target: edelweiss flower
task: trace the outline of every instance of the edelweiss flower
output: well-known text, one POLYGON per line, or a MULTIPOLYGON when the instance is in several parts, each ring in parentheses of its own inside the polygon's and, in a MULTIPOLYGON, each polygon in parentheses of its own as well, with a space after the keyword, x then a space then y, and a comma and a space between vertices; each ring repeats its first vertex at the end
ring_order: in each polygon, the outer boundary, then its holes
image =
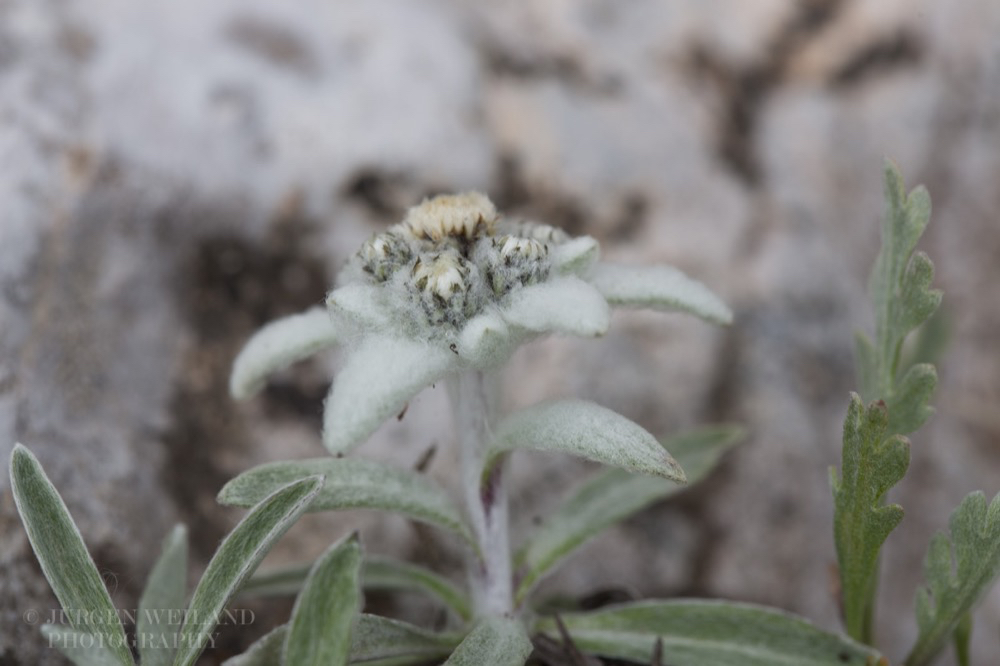
POLYGON ((347 264, 323 307, 275 321, 254 335, 236 359, 230 385, 234 398, 248 398, 260 388, 268 374, 327 347, 343 342, 350 352, 325 401, 323 442, 331 452, 344 453, 365 440, 384 420, 398 413, 412 396, 425 387, 463 369, 488 370, 499 366, 525 341, 551 332, 595 338, 608 330, 611 305, 685 311, 717 323, 730 323, 731 311, 704 286, 670 266, 632 267, 598 262, 598 243, 589 236, 572 238, 555 227, 500 217, 488 197, 476 192, 432 198, 409 210, 404 221, 371 238, 347 264))

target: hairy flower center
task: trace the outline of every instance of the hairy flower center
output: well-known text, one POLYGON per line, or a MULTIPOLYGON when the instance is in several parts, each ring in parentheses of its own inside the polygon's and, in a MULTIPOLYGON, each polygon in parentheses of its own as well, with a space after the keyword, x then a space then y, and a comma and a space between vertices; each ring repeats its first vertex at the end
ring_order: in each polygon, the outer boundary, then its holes
POLYGON ((565 233, 550 226, 501 218, 490 200, 483 193, 469 193, 434 197, 410 209, 402 222, 374 236, 364 244, 351 263, 366 281, 394 290, 410 302, 419 302, 425 323, 458 327, 492 303, 499 304, 511 291, 546 280, 551 270, 550 248, 569 239, 565 233))

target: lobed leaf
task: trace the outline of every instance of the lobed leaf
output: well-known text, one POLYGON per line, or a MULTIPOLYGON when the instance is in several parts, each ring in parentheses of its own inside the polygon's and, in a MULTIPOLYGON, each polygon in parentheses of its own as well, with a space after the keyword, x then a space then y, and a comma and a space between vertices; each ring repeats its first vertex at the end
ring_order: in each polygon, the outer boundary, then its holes
POLYGON ((356 664, 387 666, 391 664, 422 663, 448 655, 462 639, 461 635, 435 633, 404 622, 370 614, 361 614, 352 636, 351 663, 356 664))
POLYGON ((340 666, 346 664, 350 653, 352 626, 361 609, 360 572, 362 554, 356 533, 334 544, 313 566, 295 603, 284 646, 282 663, 298 666, 340 666))
MULTIPOLYGON (((620 469, 608 469, 600 472, 578 488, 536 528, 515 558, 515 565, 521 574, 515 599, 519 605, 537 584, 562 561, 603 530, 638 511, 679 491, 681 487, 657 477, 635 475, 620 469)), ((695 483, 705 477, 723 454, 744 436, 743 429, 730 426, 718 426, 701 428, 667 440, 663 445, 675 458, 688 475, 689 483, 695 483)))
POLYGON ((391 511, 454 532, 474 546, 474 540, 469 529, 447 493, 427 477, 412 471, 361 458, 321 458, 293 461, 286 461, 264 464, 241 474, 227 483, 219 493, 218 500, 222 504, 246 507, 253 505, 277 489, 291 482, 315 475, 323 475, 326 480, 309 507, 309 511, 363 508, 391 511))
MULTIPOLYGON (((748 604, 705 600, 648 600, 635 603, 606 607, 597 611, 562 615, 561 619, 577 647, 584 651, 605 657, 650 663, 657 640, 662 640, 662 660, 672 666, 863 666, 874 665, 879 656, 876 652, 845 637, 823 631, 803 619, 782 611, 748 604)), ((555 619, 545 618, 536 623, 538 630, 554 637, 558 635, 555 619)))
POLYGON ((253 335, 235 359, 230 380, 230 394, 237 399, 249 398, 261 389, 268 375, 338 343, 341 336, 328 311, 317 307, 302 313, 286 317, 267 324, 253 335))
POLYGON ((943 533, 936 534, 932 540, 925 561, 925 586, 918 591, 917 602, 918 638, 905 663, 909 666, 918 666, 929 663, 947 644, 960 626, 963 619, 979 602, 1000 575, 1000 493, 988 504, 982 492, 974 492, 967 496, 951 516, 949 523, 950 537, 943 533))
POLYGON ((686 482, 685 472, 651 434, 635 423, 613 411, 589 402, 580 400, 566 400, 541 404, 513 413, 498 424, 486 458, 485 477, 496 460, 504 453, 518 449, 564 452, 633 472, 656 475, 680 483, 686 482))
POLYGON ((168 666, 172 664, 176 646, 173 639, 179 628, 186 600, 187 578, 187 531, 184 525, 176 525, 165 540, 162 552, 151 572, 140 599, 136 621, 136 641, 142 666, 168 666))
MULTIPOLYGON (((440 602, 455 613, 461 620, 470 620, 471 610, 467 595, 450 581, 436 573, 424 567, 385 556, 367 555, 362 564, 362 585, 365 590, 380 590, 418 592, 426 594, 440 602)), ((295 595, 300 591, 311 566, 298 565, 263 572, 255 575, 243 587, 239 593, 248 596, 276 596, 295 595)))
POLYGON ((21 444, 16 444, 11 456, 10 473, 12 493, 30 542, 44 574, 67 616, 74 632, 50 629, 53 635, 65 636, 90 635, 98 639, 100 647, 86 651, 87 659, 105 659, 107 663, 132 666, 133 661, 117 611, 78 529, 62 499, 33 454, 21 444), (107 652, 106 656, 98 656, 98 651, 107 652))
MULTIPOLYGON (((941 303, 941 291, 929 289, 933 276, 933 265, 924 253, 915 253, 915 248, 929 221, 931 206, 927 190, 920 186, 907 196, 899 170, 888 162, 885 169, 885 192, 886 208, 882 228, 882 245, 874 267, 870 284, 871 296, 875 306, 876 331, 874 343, 867 342, 859 347, 863 395, 869 400, 882 399, 892 408, 895 399, 902 346, 907 335, 931 316, 941 303)), ((930 391, 923 391, 911 397, 929 398, 930 391)), ((911 405, 908 409, 919 412, 919 405, 911 405)), ((906 434, 911 431, 901 430, 892 434, 906 434)))
POLYGON ((253 508, 223 541, 208 565, 195 590, 178 637, 179 649, 174 661, 174 666, 191 666, 196 660, 217 623, 219 615, 230 599, 258 565, 272 545, 284 534, 305 510, 322 486, 323 477, 308 477, 285 486, 265 498, 253 508))
POLYGON ((732 323, 733 313, 719 298, 704 285, 671 266, 633 266, 605 263, 598 263, 592 269, 588 279, 604 296, 610 304, 667 311, 679 311, 692 314, 712 323, 728 325, 732 323))
POLYGON ((350 353, 343 367, 336 377, 324 404, 323 441, 328 450, 335 454, 346 453, 367 439, 386 419, 399 413, 410 398, 456 368, 457 355, 448 349, 411 339, 383 336, 374 336, 363 340, 350 353))
POLYGON ((521 622, 511 618, 487 616, 483 618, 455 650, 443 666, 482 666, 486 664, 493 666, 523 666, 532 652, 532 644, 521 622))
POLYGON ((888 417, 884 404, 875 403, 865 409, 859 396, 852 394, 843 434, 842 469, 839 479, 835 470, 831 469, 831 481, 834 498, 834 534, 839 566, 844 615, 848 635, 857 640, 869 642, 871 605, 877 580, 878 553, 887 536, 900 522, 904 511, 897 505, 882 506, 885 493, 903 477, 909 464, 909 442, 899 435, 887 436, 888 417))
POLYGON ((77 666, 118 666, 122 663, 115 654, 108 646, 103 636, 93 634, 62 625, 50 624, 43 624, 41 631, 49 646, 54 647, 77 666))

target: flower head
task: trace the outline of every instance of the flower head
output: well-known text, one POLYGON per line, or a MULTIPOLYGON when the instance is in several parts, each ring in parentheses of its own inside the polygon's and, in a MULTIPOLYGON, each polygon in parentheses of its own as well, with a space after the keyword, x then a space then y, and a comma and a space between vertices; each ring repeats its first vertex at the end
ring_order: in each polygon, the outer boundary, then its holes
POLYGON ((520 344, 541 334, 558 333, 592 337, 606 333, 610 320, 610 304, 686 311, 718 323, 729 323, 731 312, 706 287, 668 266, 636 268, 598 262, 598 243, 589 236, 573 238, 555 227, 501 217, 485 194, 471 193, 433 197, 410 209, 402 222, 370 238, 348 262, 326 300, 327 310, 318 309, 271 323, 252 338, 236 360, 230 386, 235 397, 247 397, 262 385, 265 375, 329 345, 345 342, 351 351, 325 403, 324 442, 334 452, 343 452, 360 443, 422 388, 454 372, 469 368, 488 369, 501 365, 520 344))

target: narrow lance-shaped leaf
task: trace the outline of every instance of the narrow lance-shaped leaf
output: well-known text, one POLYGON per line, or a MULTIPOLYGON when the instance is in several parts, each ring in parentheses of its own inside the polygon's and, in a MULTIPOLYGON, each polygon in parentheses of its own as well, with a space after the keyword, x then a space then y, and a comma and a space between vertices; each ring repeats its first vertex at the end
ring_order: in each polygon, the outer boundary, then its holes
MULTIPOLYGON (((576 489, 552 514, 548 515, 531 535, 514 560, 521 577, 515 600, 520 603, 540 580, 558 564, 603 530, 638 511, 679 491, 683 488, 662 478, 631 474, 618 468, 602 471, 576 489)), ((745 431, 736 427, 718 426, 701 428, 670 439, 663 444, 687 473, 689 484, 701 480, 715 465, 721 455, 743 437, 745 431)))
POLYGON ((67 616, 71 627, 82 634, 89 634, 99 639, 101 647, 116 664, 129 665, 133 663, 118 614, 78 529, 61 497, 46 475, 37 459, 22 444, 15 444, 10 463, 11 487, 15 502, 31 544, 44 574, 67 616))
POLYGON ((43 624, 41 631, 49 646, 54 647, 65 656, 76 666, 118 666, 122 663, 114 653, 107 648, 102 636, 80 631, 64 625, 50 624, 43 624))
POLYGON ((425 342, 394 337, 374 336, 360 342, 349 354, 343 367, 336 377, 324 405, 323 430, 323 441, 328 450, 335 454, 348 452, 369 437, 386 419, 399 413, 410 398, 445 375, 456 367, 456 355, 446 348, 440 348, 425 342))
MULTIPOLYGON (((419 592, 426 594, 440 602, 451 610, 463 621, 471 618, 470 604, 466 594, 450 581, 424 567, 385 556, 369 555, 364 558, 362 566, 362 585, 365 590, 377 590, 419 592)), ((312 565, 297 565, 261 572, 255 575, 239 590, 242 596, 291 596, 299 593, 312 565)))
POLYGON ((367 556, 363 564, 362 573, 362 583, 365 589, 378 590, 402 590, 423 592, 435 598, 449 608, 462 620, 470 620, 471 610, 467 595, 451 582, 425 567, 383 556, 367 556))
POLYGON ((203 649, 217 623, 219 615, 235 592, 257 567, 270 548, 303 513, 322 485, 323 477, 309 477, 282 488, 258 503, 224 540, 211 560, 195 590, 178 639, 179 650, 174 662, 175 666, 191 666, 203 649))
MULTIPOLYGON (((574 642, 584 652, 649 664, 657 640, 662 640, 663 661, 673 666, 854 666, 873 666, 879 657, 878 653, 845 637, 823 631, 797 616, 773 609, 741 603, 694 600, 648 601, 606 607, 594 612, 565 614, 561 618, 574 642)), ((537 623, 537 629, 553 637, 557 636, 555 620, 546 618, 537 623)))
POLYGON ((461 640, 461 635, 435 633, 404 622, 374 615, 362 614, 359 618, 352 635, 351 664, 385 664, 424 663, 436 658, 441 658, 450 653, 461 640))
POLYGON ((136 641, 142 666, 168 666, 172 663, 176 646, 173 639, 180 627, 186 600, 187 572, 187 531, 183 525, 176 525, 165 541, 162 553, 153 568, 140 599, 136 624, 136 641))
POLYGON ((263 387, 266 376, 339 342, 340 335, 327 310, 316 307, 305 312, 277 320, 263 327, 248 341, 235 360, 230 380, 230 393, 237 399, 249 398, 263 387))
POLYGON ((904 476, 909 463, 909 443, 901 436, 887 436, 887 415, 884 405, 877 403, 865 409, 858 395, 852 395, 843 433, 843 466, 839 479, 835 470, 831 469, 831 481, 835 501, 834 520, 834 534, 838 560, 846 629, 851 638, 869 643, 871 605, 877 580, 877 566, 879 549, 889 534, 900 522, 904 511, 897 505, 882 506, 882 499, 886 492, 904 476))
POLYGON ((671 266, 633 266, 604 263, 598 263, 591 270, 589 280, 605 297, 610 304, 668 311, 680 311, 695 315, 709 322, 729 325, 732 321, 732 312, 719 298, 704 285, 671 266))
POLYGON ((1000 575, 1000 494, 989 505, 981 491, 969 494, 952 514, 949 523, 951 538, 943 533, 935 534, 924 562, 926 585, 918 591, 917 600, 918 639, 906 661, 906 666, 918 666, 929 663, 947 644, 965 616, 974 608, 1000 575))
POLYGON ((282 663, 298 666, 340 666, 347 663, 351 645, 351 630, 361 608, 360 573, 362 555, 357 535, 353 534, 344 540, 333 545, 313 566, 293 609, 289 632, 284 644, 282 663))
POLYGON ((523 666, 532 650, 532 645, 522 623, 515 619, 489 616, 482 619, 444 664, 444 666, 481 666, 487 664, 494 666, 523 666))
POLYGON ((322 458, 270 463, 253 468, 228 482, 219 493, 218 500, 222 504, 247 507, 253 505, 277 489, 293 481, 316 475, 324 475, 325 482, 310 506, 309 511, 364 508, 392 511, 422 522, 446 529, 459 535, 474 547, 474 541, 458 510, 445 491, 425 476, 412 471, 361 458, 322 458))
POLYGON ((277 627, 256 641, 243 653, 226 660, 222 666, 284 666, 281 659, 282 651, 288 631, 288 624, 277 627))
POLYGON ((507 452, 517 449, 528 449, 568 453, 633 472, 656 475, 681 483, 686 481, 685 472, 651 434, 635 423, 613 411, 589 402, 580 400, 566 400, 537 405, 514 413, 498 424, 488 454, 484 477, 488 474, 497 458, 507 452))

